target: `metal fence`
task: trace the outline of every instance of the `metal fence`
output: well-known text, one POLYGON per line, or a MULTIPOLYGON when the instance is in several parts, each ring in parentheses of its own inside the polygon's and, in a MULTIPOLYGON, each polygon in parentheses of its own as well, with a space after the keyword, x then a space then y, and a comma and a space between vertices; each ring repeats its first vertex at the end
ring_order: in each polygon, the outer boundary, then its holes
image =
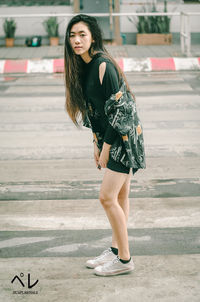
POLYGON ((190 17, 192 16, 196 16, 200 15, 200 12, 195 12, 197 13, 191 12, 186 13, 184 12, 180 12, 180 16, 181 20, 180 25, 181 23, 180 34, 181 47, 181 51, 184 55, 185 53, 187 57, 191 56, 191 38, 190 21, 190 17))
MULTIPOLYGON (((193 15, 194 16, 200 15, 200 12, 186 12, 188 13, 182 12, 177 12, 159 13, 161 12, 153 13, 133 13, 135 12, 127 13, 115 13, 109 12, 111 13, 88 13, 88 15, 96 17, 109 17, 110 22, 112 25, 113 21, 113 17, 127 17, 136 16, 134 17, 143 16, 179 16, 180 18, 180 39, 181 53, 189 57, 190 55, 191 57, 191 40, 190 19, 193 15)), ((9 18, 27 18, 35 17, 33 18, 49 17, 53 16, 60 17, 72 17, 77 14, 69 13, 49 13, 45 14, 20 14, 0 15, 0 18, 4 18, 2 19, 9 18)))

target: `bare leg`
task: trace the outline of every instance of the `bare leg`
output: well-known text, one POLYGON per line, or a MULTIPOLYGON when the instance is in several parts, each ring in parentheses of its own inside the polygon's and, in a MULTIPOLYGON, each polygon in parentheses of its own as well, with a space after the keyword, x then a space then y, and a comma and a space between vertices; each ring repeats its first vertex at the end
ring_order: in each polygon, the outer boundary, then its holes
MULTIPOLYGON (((124 184, 121 189, 118 195, 118 202, 124 212, 124 213, 126 217, 126 222, 128 222, 129 212, 129 194, 130 188, 131 174, 130 172, 129 176, 124 184)), ((113 231, 112 240, 112 247, 118 248, 116 237, 113 231)))
POLYGON ((108 169, 106 169, 101 188, 100 193, 100 199, 102 206, 103 206, 111 225, 119 251, 119 258, 126 260, 130 259, 130 256, 128 240, 127 223, 126 224, 127 219, 125 214, 123 210, 118 201, 118 197, 119 193, 129 177, 129 175, 122 173, 115 172, 108 169))

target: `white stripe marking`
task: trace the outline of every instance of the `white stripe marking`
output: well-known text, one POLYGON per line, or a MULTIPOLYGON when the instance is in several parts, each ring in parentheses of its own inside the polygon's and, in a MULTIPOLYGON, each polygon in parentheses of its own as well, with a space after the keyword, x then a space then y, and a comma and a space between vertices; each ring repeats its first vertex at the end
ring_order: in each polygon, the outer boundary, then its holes
POLYGON ((55 247, 46 249, 41 252, 42 253, 46 252, 51 253, 67 253, 74 252, 80 249, 80 248, 87 247, 88 247, 88 244, 82 243, 84 244, 72 244, 60 246, 55 247))
POLYGON ((141 59, 135 58, 124 58, 123 60, 124 72, 139 71, 150 71, 152 70, 150 58, 141 59))
POLYGON ((0 74, 3 73, 4 73, 5 60, 0 60, 0 74))
POLYGON ((28 60, 27 69, 27 73, 53 73, 53 59, 48 59, 50 60, 28 60))
POLYGON ((199 58, 174 58, 175 68, 175 70, 198 70, 200 69, 200 65, 198 59, 199 58))
POLYGON ((8 248, 16 246, 20 246, 21 245, 34 243, 39 242, 52 240, 55 238, 53 237, 16 237, 18 238, 14 238, 6 240, 0 241, 0 248, 8 248))

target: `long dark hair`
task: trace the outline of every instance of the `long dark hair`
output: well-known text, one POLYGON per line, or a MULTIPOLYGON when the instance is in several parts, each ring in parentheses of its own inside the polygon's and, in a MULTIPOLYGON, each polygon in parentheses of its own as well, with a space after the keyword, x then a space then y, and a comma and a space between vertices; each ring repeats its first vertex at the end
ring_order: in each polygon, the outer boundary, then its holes
POLYGON ((94 17, 82 14, 80 14, 73 17, 70 21, 68 25, 66 30, 65 41, 64 58, 65 64, 65 72, 66 94, 66 109, 68 113, 74 124, 78 126, 80 121, 79 117, 81 116, 81 120, 83 120, 85 115, 86 110, 84 98, 82 88, 82 79, 83 69, 84 63, 80 55, 76 55, 73 50, 71 46, 70 39, 70 35, 71 29, 76 23, 80 22, 84 22, 90 31, 94 42, 91 43, 91 46, 88 52, 92 59, 94 52, 100 52, 113 63, 116 68, 118 72, 119 78, 123 77, 126 83, 128 91, 130 91, 128 84, 126 80, 125 76, 117 64, 109 54, 105 48, 103 44, 102 33, 97 21, 94 17))

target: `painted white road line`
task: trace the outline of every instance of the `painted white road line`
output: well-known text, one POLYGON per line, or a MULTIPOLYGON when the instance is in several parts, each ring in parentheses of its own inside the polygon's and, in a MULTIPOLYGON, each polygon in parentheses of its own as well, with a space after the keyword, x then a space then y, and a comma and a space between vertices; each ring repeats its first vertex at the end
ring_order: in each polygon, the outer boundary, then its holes
POLYGON ((11 239, 0 241, 0 248, 8 248, 22 245, 34 243, 40 242, 53 240, 55 238, 53 237, 16 237, 11 239))
MULTIPOLYGON (((2 201, 2 208, 5 214, 0 214, 0 229, 3 230, 43 230, 67 230, 104 229, 110 229, 110 225, 102 207, 97 199, 80 199, 78 200, 35 200, 26 202, 12 201, 2 201), (22 205, 25 210, 21 212, 22 205)), ((141 228, 178 227, 200 227, 199 197, 158 198, 130 198, 130 214, 128 224, 129 228, 141 228)))
POLYGON ((53 59, 48 59, 50 60, 28 60, 27 71, 27 73, 53 73, 53 59))
POLYGON ((152 70, 151 65, 150 59, 148 58, 142 59, 124 58, 123 60, 124 72, 139 71, 150 71, 152 70))
POLYGON ((0 60, 0 74, 4 73, 5 60, 0 60))
POLYGON ((200 70, 200 65, 198 59, 199 58, 174 58, 175 68, 175 70, 179 71, 180 70, 200 70))

